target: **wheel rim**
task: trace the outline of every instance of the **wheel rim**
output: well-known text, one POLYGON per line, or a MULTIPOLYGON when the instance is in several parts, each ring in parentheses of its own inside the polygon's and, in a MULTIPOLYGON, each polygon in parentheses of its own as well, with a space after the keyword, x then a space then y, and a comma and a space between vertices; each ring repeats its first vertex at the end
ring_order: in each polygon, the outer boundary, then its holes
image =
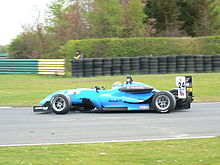
POLYGON ((57 98, 54 98, 52 102, 52 106, 54 110, 59 112, 64 110, 66 106, 66 102, 65 102, 64 98, 60 97, 55 97, 57 98))
POLYGON ((159 110, 164 111, 164 110, 168 110, 168 108, 170 105, 170 100, 168 96, 162 95, 160 97, 159 95, 156 99, 156 106, 159 110))

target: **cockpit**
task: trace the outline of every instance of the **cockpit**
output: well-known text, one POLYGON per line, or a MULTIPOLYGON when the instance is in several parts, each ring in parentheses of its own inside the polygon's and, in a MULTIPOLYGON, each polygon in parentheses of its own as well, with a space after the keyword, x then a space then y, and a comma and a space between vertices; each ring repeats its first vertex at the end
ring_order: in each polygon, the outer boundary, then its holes
POLYGON ((117 82, 119 81, 115 82, 112 86, 112 89, 119 88, 120 88, 124 85, 122 84, 132 84, 133 80, 131 76, 127 76, 126 81, 127 82, 122 83, 124 82, 117 82))

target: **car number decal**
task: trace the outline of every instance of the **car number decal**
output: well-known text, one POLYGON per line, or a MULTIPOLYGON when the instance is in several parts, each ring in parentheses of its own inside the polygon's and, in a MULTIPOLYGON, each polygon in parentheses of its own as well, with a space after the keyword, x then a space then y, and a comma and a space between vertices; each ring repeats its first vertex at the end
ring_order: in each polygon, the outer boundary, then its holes
POLYGON ((177 77, 176 78, 176 85, 178 88, 178 97, 181 98, 186 98, 186 80, 185 76, 179 76, 177 77))

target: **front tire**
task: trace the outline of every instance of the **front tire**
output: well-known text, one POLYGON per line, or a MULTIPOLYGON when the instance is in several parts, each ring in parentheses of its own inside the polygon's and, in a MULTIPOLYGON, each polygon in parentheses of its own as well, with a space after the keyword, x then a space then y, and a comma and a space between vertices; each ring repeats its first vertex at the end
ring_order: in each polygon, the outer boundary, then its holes
POLYGON ((152 100, 151 107, 152 109, 158 111, 156 112, 164 113, 168 113, 173 110, 174 110, 174 109, 176 105, 176 100, 173 94, 167 91, 161 91, 163 92, 159 92, 155 95, 154 95, 152 100))
POLYGON ((71 107, 71 103, 70 99, 66 96, 61 94, 56 94, 58 95, 55 95, 51 102, 51 107, 54 113, 55 112, 57 114, 64 114, 68 113, 71 108, 69 107, 71 107))

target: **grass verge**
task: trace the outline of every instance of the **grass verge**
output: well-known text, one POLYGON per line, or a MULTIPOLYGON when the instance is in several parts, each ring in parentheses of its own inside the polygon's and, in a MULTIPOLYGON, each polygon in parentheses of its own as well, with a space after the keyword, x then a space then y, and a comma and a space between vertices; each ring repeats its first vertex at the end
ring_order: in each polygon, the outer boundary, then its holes
MULTIPOLYGON (((93 87, 96 85, 101 86, 105 86, 110 89, 112 85, 115 81, 125 81, 125 76, 109 76, 86 78, 74 78, 69 76, 65 77, 55 76, 29 75, 0 75, 0 91, 1 97, 0 106, 32 106, 37 104, 45 97, 55 91, 64 89, 87 88, 93 87)), ((195 73, 189 75, 193 75, 193 81, 195 100, 197 102, 220 101, 220 73, 195 73)), ((158 89, 163 90, 167 90, 175 88, 175 77, 179 75, 183 75, 185 74, 161 74, 159 75, 133 75, 133 79, 153 86, 158 89)))
POLYGON ((53 164, 60 165, 81 164, 98 165, 106 164, 113 165, 119 165, 123 164, 130 165, 153 165, 157 164, 164 165, 219 165, 220 163, 220 136, 215 138, 199 139, 173 140, 159 141, 132 142, 116 143, 79 144, 54 145, 42 146, 33 146, 11 147, 0 147, 0 164, 9 165, 14 165, 21 164, 28 165, 32 164, 37 165, 43 164, 44 165, 49 165, 53 164))
MULTIPOLYGON (((190 165, 220 165, 220 137, 215 138, 201 139, 173 140, 161 141, 130 142, 120 143, 78 144, 55 145, 45 146, 33 146, 11 147, 0 147, 0 164, 9 165, 16 165, 25 164, 23 165, 40 164, 46 165, 55 164, 61 165, 78 164, 89 164, 93 165, 112 164, 120 164, 134 165, 145 164, 152 165, 156 164, 165 165, 181 165, 185 164, 190 165)), ((48 76, 32 75, 0 75, 0 91, 1 97, 0 102, 0 106, 31 106, 38 103, 42 99, 49 94, 58 90, 65 89, 71 89, 85 87, 92 87, 96 85, 100 86, 104 85, 110 88, 114 81, 124 81, 125 76, 82 78, 48 76)), ((196 102, 215 101, 220 101, 220 73, 199 73, 195 74, 191 74, 193 78, 194 93, 196 102)), ((153 86, 161 90, 168 90, 175 87, 175 77, 182 74, 165 74, 163 75, 134 75, 133 79, 153 86)))

